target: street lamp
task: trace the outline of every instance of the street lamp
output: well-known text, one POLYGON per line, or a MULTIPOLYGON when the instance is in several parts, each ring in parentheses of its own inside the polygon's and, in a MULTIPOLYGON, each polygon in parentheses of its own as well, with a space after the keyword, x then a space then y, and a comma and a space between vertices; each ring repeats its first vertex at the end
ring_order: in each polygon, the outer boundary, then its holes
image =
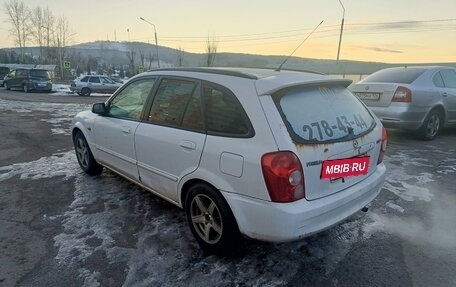
POLYGON ((153 26, 155 35, 155 39, 156 53, 158 64, 158 68, 160 68, 160 63, 158 51, 158 46, 157 35, 156 28, 154 24, 148 21, 142 17, 140 17, 140 21, 141 20, 153 26))
POLYGON ((337 56, 337 63, 339 62, 339 58, 341 45, 342 36, 344 23, 345 12, 345 8, 341 1, 342 0, 339 0, 340 3, 343 9, 343 17, 342 17, 340 33, 338 49, 337 56))

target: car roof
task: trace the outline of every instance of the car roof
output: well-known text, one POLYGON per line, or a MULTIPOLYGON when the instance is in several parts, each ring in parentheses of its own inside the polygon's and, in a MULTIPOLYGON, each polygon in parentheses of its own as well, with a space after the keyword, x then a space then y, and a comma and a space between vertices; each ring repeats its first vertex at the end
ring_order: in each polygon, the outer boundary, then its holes
POLYGON ((210 67, 212 68, 200 67, 197 68, 169 68, 153 70, 146 72, 140 75, 165 75, 188 76, 196 76, 195 73, 204 76, 201 74, 209 74, 240 78, 254 81, 259 95, 272 94, 278 90, 293 86, 311 84, 335 83, 339 83, 347 87, 352 81, 348 79, 342 79, 314 72, 291 70, 280 70, 256 68, 210 67))

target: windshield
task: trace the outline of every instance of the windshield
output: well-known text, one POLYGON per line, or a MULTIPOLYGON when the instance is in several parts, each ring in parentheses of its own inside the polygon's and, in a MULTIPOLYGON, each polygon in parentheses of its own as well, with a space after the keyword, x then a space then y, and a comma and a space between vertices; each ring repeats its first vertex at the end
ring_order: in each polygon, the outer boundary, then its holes
POLYGON ((421 68, 415 68, 412 67, 408 68, 400 68, 386 69, 378 71, 367 77, 362 82, 373 82, 392 83, 396 83, 409 84, 416 80, 420 75, 424 73, 425 69, 421 68))
POLYGON ((43 70, 30 70, 30 76, 34 77, 45 78, 49 79, 50 77, 49 73, 47 72, 49 71, 43 70))
POLYGON ((375 120, 370 113, 360 101, 349 91, 343 86, 338 85, 336 86, 328 86, 296 87, 273 95, 274 100, 291 135, 297 142, 333 142, 351 139, 370 131, 375 124, 375 120))

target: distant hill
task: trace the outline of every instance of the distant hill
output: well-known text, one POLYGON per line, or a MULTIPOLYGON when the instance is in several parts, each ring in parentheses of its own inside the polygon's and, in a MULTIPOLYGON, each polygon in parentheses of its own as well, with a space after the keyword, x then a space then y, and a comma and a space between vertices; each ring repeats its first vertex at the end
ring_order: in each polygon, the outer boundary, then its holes
MULTIPOLYGON (((129 64, 129 54, 133 52, 135 64, 141 63, 141 54, 145 64, 145 69, 153 68, 157 68, 156 50, 155 46, 147 43, 139 42, 96 41, 92 42, 79 44, 68 47, 68 51, 71 58, 86 61, 89 57, 94 58, 103 63, 116 66, 129 64)), ((377 62, 367 62, 346 60, 342 60, 338 63, 334 60, 291 57, 283 67, 287 69, 309 70, 329 74, 369 74, 383 68, 397 66, 410 65, 433 65, 456 66, 456 63, 408 64, 393 64, 377 62)), ((248 67, 277 68, 286 56, 245 54, 235 53, 217 53, 215 60, 215 66, 228 67, 226 66, 248 67)), ((161 67, 171 67, 176 65, 178 57, 178 50, 169 47, 159 46, 158 49, 161 67)), ((205 58, 205 54, 193 53, 181 51, 184 66, 204 66, 205 58)), ((26 52, 35 55, 39 55, 39 48, 35 47, 26 48, 26 52)), ((17 52, 17 48, 10 48, 17 52)))

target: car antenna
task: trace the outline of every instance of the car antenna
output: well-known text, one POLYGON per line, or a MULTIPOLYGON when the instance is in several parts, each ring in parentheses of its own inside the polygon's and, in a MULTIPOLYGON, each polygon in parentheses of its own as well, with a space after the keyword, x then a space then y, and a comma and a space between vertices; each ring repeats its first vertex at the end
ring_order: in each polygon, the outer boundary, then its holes
POLYGON ((289 56, 284 59, 284 60, 277 69, 274 70, 276 71, 280 71, 282 67, 288 60, 299 48, 317 29, 324 21, 323 19, 307 36, 295 49, 289 56))

